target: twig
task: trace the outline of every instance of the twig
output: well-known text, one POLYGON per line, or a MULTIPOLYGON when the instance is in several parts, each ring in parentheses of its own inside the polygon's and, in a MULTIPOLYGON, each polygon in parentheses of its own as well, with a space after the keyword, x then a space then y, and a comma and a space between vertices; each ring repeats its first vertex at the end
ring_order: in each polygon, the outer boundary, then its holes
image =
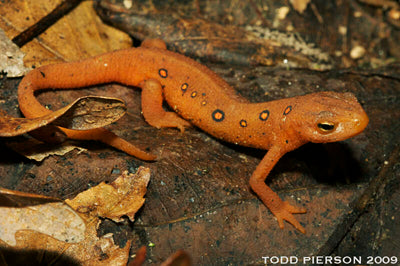
POLYGON ((61 4, 57 6, 54 10, 24 31, 12 39, 12 40, 17 46, 21 47, 42 33, 62 17, 68 13, 78 5, 82 0, 64 0, 61 4))

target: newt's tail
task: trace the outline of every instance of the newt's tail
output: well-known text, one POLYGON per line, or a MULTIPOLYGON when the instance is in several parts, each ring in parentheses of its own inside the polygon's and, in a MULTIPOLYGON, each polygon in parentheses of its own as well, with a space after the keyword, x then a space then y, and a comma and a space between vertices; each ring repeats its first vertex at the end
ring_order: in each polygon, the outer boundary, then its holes
MULTIPOLYGON (((119 72, 115 69, 120 64, 115 64, 116 60, 110 53, 78 62, 64 63, 41 67, 33 70, 24 77, 19 85, 18 92, 18 99, 20 109, 25 116, 29 118, 42 116, 52 112, 40 104, 34 95, 35 91, 52 88, 63 89, 70 89, 117 81, 116 76, 119 72)), ((85 140, 95 140, 100 141, 133 156, 143 160, 155 160, 156 156, 148 153, 140 149, 109 131, 103 128, 87 130, 74 130, 62 128, 50 127, 47 130, 54 130, 53 134, 46 134, 46 138, 51 135, 55 137, 60 136, 59 141, 63 141, 66 137, 70 139, 85 140), (61 130, 63 134, 55 134, 57 132, 61 130)), ((39 138, 43 141, 47 141, 39 136, 35 134, 35 138, 39 138)), ((125 56, 122 51, 121 56, 125 56)), ((52 142, 57 141, 53 139, 52 142)))

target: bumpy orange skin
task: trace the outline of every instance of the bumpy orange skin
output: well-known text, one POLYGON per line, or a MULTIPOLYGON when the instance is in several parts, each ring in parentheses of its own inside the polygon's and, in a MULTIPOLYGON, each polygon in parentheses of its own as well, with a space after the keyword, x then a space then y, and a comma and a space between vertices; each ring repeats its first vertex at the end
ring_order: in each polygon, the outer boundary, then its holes
MULTIPOLYGON (((149 124, 158 128, 167 127, 176 127, 182 131, 192 124, 220 139, 240 145, 269 150, 250 178, 250 186, 276 217, 281 228, 283 227, 283 220, 287 220, 304 234, 305 230, 293 216, 292 213, 305 213, 305 209, 294 207, 280 199, 264 182, 272 168, 284 154, 310 141, 319 143, 339 141, 356 135, 363 131, 368 123, 368 117, 352 93, 323 92, 262 103, 250 103, 237 95, 227 83, 208 68, 187 57, 166 50, 164 43, 158 40, 144 42, 143 47, 117 51, 77 62, 65 63, 40 67, 27 74, 19 85, 18 98, 21 110, 26 117, 37 117, 51 112, 40 104, 34 96, 34 91, 51 88, 70 89, 103 83, 116 82, 142 88, 142 109, 144 117, 149 124), (164 99, 175 112, 167 112, 161 107, 164 99)), ((144 160, 155 160, 154 156, 139 149, 105 129, 82 131, 60 129, 68 138, 98 140, 144 160)))

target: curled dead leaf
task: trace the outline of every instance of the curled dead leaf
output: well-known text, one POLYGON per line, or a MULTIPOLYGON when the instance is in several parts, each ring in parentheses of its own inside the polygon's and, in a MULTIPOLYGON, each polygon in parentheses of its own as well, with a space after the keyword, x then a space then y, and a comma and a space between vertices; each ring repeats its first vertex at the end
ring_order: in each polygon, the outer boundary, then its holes
POLYGON ((11 190, 0 187, 0 207, 25 207, 35 205, 48 203, 53 202, 61 202, 61 200, 56 198, 40 195, 29 193, 11 190))
POLYGON ((46 234, 61 241, 72 243, 80 242, 84 239, 85 225, 84 220, 70 207, 64 203, 54 198, 4 189, 0 187, 0 217, 3 217, 0 221, 0 240, 12 246, 16 246, 16 241, 15 236, 17 232, 24 230, 29 230, 46 234))
POLYGON ((38 162, 42 161, 48 157, 53 155, 62 156, 74 150, 76 150, 80 153, 88 150, 84 149, 86 148, 79 147, 67 142, 57 145, 50 144, 48 143, 44 143, 40 141, 32 138, 22 141, 19 139, 10 139, 4 144, 19 154, 31 160, 34 160, 38 162))
MULTIPOLYGON (((58 260, 64 256, 82 265, 127 265, 131 244, 129 240, 123 248, 115 244, 111 235, 97 236, 97 228, 100 222, 97 213, 107 214, 109 217, 127 215, 133 220, 133 215, 144 202, 143 196, 150 177, 150 172, 148 168, 140 167, 136 174, 125 173, 109 185, 103 183, 80 194, 73 200, 68 201, 68 206, 62 202, 42 204, 20 208, 5 208, 7 213, 3 214, 0 213, 1 217, 10 217, 10 219, 3 219, 0 223, 0 248, 9 248, 9 245, 15 245, 13 250, 45 252, 46 256, 40 256, 40 264, 52 264, 45 259, 51 260, 51 254, 56 254, 58 260), (77 217, 82 220, 83 224, 76 224, 76 220, 71 220, 70 217, 77 217), (83 213, 78 210, 91 210, 83 213), (69 207, 66 213, 64 206, 69 207), (90 209, 97 207, 102 210, 90 209), (2 229, 3 224, 7 230, 2 229), (85 201, 86 206, 80 200, 85 201), (15 222, 17 216, 19 222, 15 222), (96 196, 100 197, 96 201, 96 196), (94 206, 98 204, 103 206, 94 206), (79 216, 76 212, 80 212, 79 216)), ((54 199, 43 196, 21 193, 25 197, 32 197, 36 200, 54 199)), ((23 262, 35 263, 39 256, 28 258, 23 262)), ((7 196, 20 193, 0 189, 0 196, 3 190, 7 196)), ((6 262, 13 262, 8 257, 1 257, 6 262)))
POLYGON ((108 97, 86 96, 87 97, 82 97, 65 107, 44 116, 35 118, 15 118, 7 115, 4 111, 0 113, 0 137, 10 137, 20 135, 30 131, 32 131, 50 124, 60 126, 66 128, 80 130, 86 130, 96 128, 103 127, 114 122, 123 116, 126 111, 126 105, 122 100, 108 97))
POLYGON ((145 199, 143 198, 146 192, 146 188, 150 178, 150 168, 140 167, 135 175, 126 171, 118 178, 113 182, 109 184, 102 182, 99 185, 81 193, 71 200, 66 200, 66 203, 80 213, 91 216, 98 216, 111 219, 117 222, 121 221, 123 216, 127 216, 132 222, 134 219, 134 215, 144 203, 145 199))
MULTIPOLYGON (((19 231, 16 235, 17 244, 14 250, 20 251, 20 254, 25 254, 22 252, 33 251, 37 251, 40 255, 25 259, 23 263, 17 265, 53 265, 55 261, 62 261, 68 258, 69 263, 58 265, 94 265, 98 266, 105 265, 126 265, 129 257, 130 241, 122 248, 115 244, 112 237, 98 237, 96 229, 97 221, 87 224, 86 231, 84 235, 84 240, 78 243, 68 243, 60 241, 45 234, 41 234, 34 231, 19 231), (72 260, 75 264, 70 264, 72 260)), ((11 259, 5 258, 9 265, 15 265, 11 259)))
POLYGON ((54 121, 53 124, 61 127, 78 130, 87 130, 95 128, 103 127, 112 123, 121 118, 126 113, 126 106, 124 101, 116 98, 95 96, 88 96, 77 99, 65 113, 54 121))

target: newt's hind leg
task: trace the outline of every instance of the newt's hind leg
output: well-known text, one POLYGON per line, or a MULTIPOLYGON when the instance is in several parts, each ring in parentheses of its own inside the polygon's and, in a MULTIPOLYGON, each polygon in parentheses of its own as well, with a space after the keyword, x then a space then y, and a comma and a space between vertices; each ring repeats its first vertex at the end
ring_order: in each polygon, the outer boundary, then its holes
POLYGON ((66 135, 69 139, 84 140, 94 140, 102 142, 111 146, 128 154, 136 157, 142 160, 151 161, 156 160, 157 156, 146 152, 133 145, 133 144, 119 137, 112 132, 104 128, 99 128, 88 130, 78 131, 80 130, 73 130, 62 128, 62 130, 66 135))
POLYGON ((142 94, 141 98, 142 108, 143 115, 146 121, 152 126, 157 128, 168 127, 173 127, 178 128, 182 133, 185 127, 191 126, 191 124, 177 115, 175 112, 165 111, 162 106, 163 100, 163 92, 162 87, 159 81, 155 79, 151 79, 141 82, 140 86, 142 89, 142 94))

